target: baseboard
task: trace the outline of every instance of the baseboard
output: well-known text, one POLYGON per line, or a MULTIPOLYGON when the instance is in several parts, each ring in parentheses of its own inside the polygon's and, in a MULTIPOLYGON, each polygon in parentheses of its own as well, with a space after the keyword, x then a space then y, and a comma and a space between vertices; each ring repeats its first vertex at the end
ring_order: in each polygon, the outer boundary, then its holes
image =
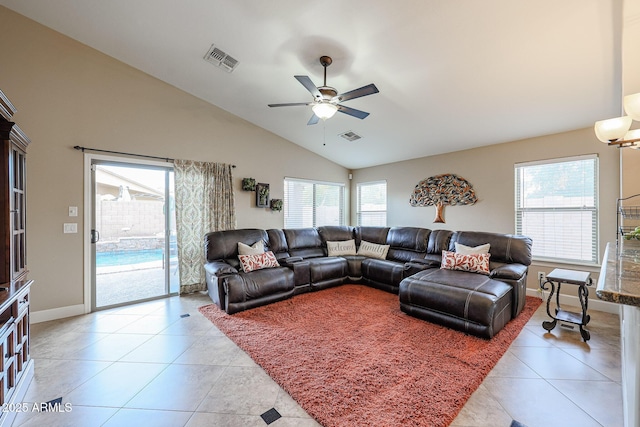
MULTIPOLYGON (((609 313, 619 315, 619 311, 620 305, 598 299, 594 294, 588 300, 588 310, 595 310, 609 313)), ((579 312, 581 305, 578 296, 567 295, 560 293, 560 303, 578 308, 579 312)), ((527 295, 540 298, 542 296, 537 289, 526 288, 527 295)), ((547 290, 544 293, 544 301, 546 302, 549 294, 547 290)), ((554 300, 555 302, 555 295, 554 300)))
POLYGON ((78 305, 62 307, 53 309, 36 311, 32 311, 30 314, 30 319, 31 323, 38 323, 47 321, 60 319, 68 317, 76 316, 85 314, 85 304, 78 304, 78 305))

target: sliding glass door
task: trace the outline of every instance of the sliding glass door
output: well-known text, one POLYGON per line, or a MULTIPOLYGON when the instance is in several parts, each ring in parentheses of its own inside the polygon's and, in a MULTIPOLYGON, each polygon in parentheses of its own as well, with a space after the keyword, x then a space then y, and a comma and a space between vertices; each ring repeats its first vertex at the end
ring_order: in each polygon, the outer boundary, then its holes
POLYGON ((173 168, 130 163, 93 160, 91 169, 93 192, 93 220, 91 236, 92 252, 92 309, 97 310, 166 296, 178 292, 179 286, 175 223, 173 168))

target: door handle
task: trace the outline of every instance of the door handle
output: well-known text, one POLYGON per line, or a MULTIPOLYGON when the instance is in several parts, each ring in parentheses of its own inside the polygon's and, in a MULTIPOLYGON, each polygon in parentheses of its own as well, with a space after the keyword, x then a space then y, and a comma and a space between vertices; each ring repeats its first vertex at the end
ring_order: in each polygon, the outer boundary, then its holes
POLYGON ((94 244, 98 242, 99 240, 99 233, 97 230, 93 229, 91 231, 91 243, 94 244))

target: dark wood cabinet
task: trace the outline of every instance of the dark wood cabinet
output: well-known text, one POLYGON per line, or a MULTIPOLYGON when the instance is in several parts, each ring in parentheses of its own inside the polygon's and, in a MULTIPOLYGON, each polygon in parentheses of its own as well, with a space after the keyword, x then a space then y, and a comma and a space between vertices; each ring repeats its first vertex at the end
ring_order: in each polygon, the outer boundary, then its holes
POLYGON ((0 414, 0 426, 10 425, 18 412, 10 409, 24 409, 22 400, 33 375, 33 362, 30 356, 30 290, 32 283, 27 277, 26 222, 26 151, 30 141, 18 126, 11 120, 17 110, 0 90, 0 145, 2 149, 0 156, 0 216, 2 220, 0 224, 0 244, 4 244, 1 250, 0 275, 0 404, 3 410, 0 414))
POLYGON ((11 119, 16 110, 0 90, 0 139, 2 143, 2 148, 0 172, 0 190, 3 194, 0 198, 0 214, 3 220, 0 229, 0 242, 5 242, 3 250, 3 261, 0 267, 0 283, 22 280, 26 275, 26 182, 26 151, 30 141, 22 131, 11 119))

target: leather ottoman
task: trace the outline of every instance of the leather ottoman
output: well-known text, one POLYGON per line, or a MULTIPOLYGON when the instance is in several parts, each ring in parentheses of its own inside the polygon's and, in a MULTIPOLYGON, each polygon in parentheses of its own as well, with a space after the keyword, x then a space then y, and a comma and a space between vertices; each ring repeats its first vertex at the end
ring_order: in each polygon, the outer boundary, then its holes
POLYGON ((402 311, 410 315, 462 331, 466 333, 485 338, 492 338, 511 319, 512 311, 512 289, 510 285, 481 274, 471 274, 467 272, 435 268, 420 272, 401 281, 399 288, 400 307, 402 311))

